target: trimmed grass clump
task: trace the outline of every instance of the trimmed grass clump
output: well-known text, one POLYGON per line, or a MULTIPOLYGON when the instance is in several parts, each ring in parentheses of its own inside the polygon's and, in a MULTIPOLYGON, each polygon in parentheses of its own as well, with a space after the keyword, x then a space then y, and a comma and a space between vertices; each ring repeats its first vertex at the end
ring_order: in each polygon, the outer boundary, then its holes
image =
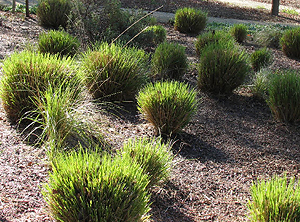
POLYGON ((207 32, 202 34, 198 36, 196 42, 195 41, 196 52, 198 56, 200 56, 203 49, 204 48, 210 44, 215 43, 222 41, 227 42, 232 42, 234 45, 234 40, 233 38, 228 32, 224 31, 213 31, 211 32, 207 32))
POLYGON ((268 181, 261 180, 256 182, 252 185, 251 189, 252 201, 248 201, 248 208, 250 211, 250 220, 254 222, 264 221, 281 222, 285 221, 288 222, 293 222, 300 221, 300 188, 299 183, 296 183, 294 177, 288 181, 287 177, 285 176, 282 178, 275 176, 268 181))
POLYGON ((206 25, 207 19, 207 13, 204 12, 200 10, 198 10, 194 8, 181 8, 183 9, 178 9, 175 14, 175 21, 174 26, 175 30, 176 30, 183 33, 198 34, 202 31, 203 31, 206 25))
POLYGON ((250 69, 248 62, 247 54, 243 51, 237 46, 234 46, 230 43, 216 43, 208 46, 203 49, 198 67, 198 86, 201 90, 209 92, 216 94, 230 94, 236 88, 242 84, 247 74, 250 69))
POLYGON ((62 31, 51 30, 47 33, 43 33, 39 35, 38 48, 38 50, 42 53, 58 54, 61 56, 74 56, 77 52, 80 45, 80 42, 74 37, 67 33, 68 32, 62 31))
POLYGON ((147 64, 149 59, 147 54, 143 51, 135 48, 123 47, 119 45, 113 44, 102 43, 96 50, 90 51, 85 54, 82 63, 82 76, 91 93, 95 99, 102 99, 111 101, 116 100, 120 101, 134 99, 136 92, 140 89, 142 85, 146 83, 148 79, 148 73, 147 64))
POLYGON ((178 44, 165 42, 163 43, 162 43, 156 48, 155 52, 151 61, 151 68, 154 79, 171 79, 180 80, 183 76, 188 66, 187 57, 185 53, 185 47, 182 46, 178 44))
POLYGON ((286 30, 283 35, 280 41, 280 44, 281 42, 283 52, 289 57, 297 59, 300 59, 300 28, 293 28, 295 29, 286 30))
POLYGON ((149 181, 150 181, 148 187, 151 187, 157 185, 161 182, 165 181, 169 178, 173 155, 170 151, 170 146, 165 144, 159 139, 152 139, 141 138, 133 140, 129 139, 123 146, 121 153, 123 158, 129 158, 131 159, 142 167, 144 173, 148 175, 149 181))
POLYGON ((174 81, 168 81, 164 82, 157 82, 153 84, 149 84, 144 88, 140 91, 137 97, 138 107, 139 110, 149 122, 153 124, 155 128, 157 133, 167 135, 176 134, 184 127, 188 124, 192 117, 197 111, 197 104, 196 91, 192 89, 186 84, 174 81))
POLYGON ((61 154, 56 156, 52 163, 52 170, 49 181, 44 187, 43 195, 48 205, 53 218, 59 221, 70 222, 81 221, 109 222, 114 221, 135 222, 142 221, 142 219, 149 211, 149 196, 147 189, 149 181, 147 177, 141 170, 140 166, 132 162, 130 158, 126 159, 117 156, 113 159, 107 154, 102 154, 95 152, 89 152, 82 151, 78 152, 72 152, 68 154, 61 154))
MULTIPOLYGON (((143 39, 150 42, 147 44, 153 45, 157 45, 165 41, 166 39, 166 34, 167 34, 166 30, 163 26, 159 25, 152 25, 154 26, 150 26, 147 28, 145 30, 142 34, 141 36, 145 38, 143 39), (145 37, 144 37, 143 35, 145 35, 145 37)), ((146 41, 144 44, 145 45, 147 45, 146 41)))
POLYGON ((271 51, 266 48, 262 48, 262 49, 257 50, 251 54, 250 58, 251 64, 252 67, 255 72, 257 72, 261 69, 266 67, 270 65, 272 61, 272 58, 271 51))
POLYGON ((238 43, 241 43, 245 41, 247 37, 247 26, 243 24, 237 24, 233 26, 230 30, 230 32, 231 34, 238 43))
POLYGON ((28 112, 33 111, 37 108, 35 102, 36 98, 40 97, 48 88, 50 84, 53 87, 63 85, 63 89, 67 85, 71 84, 73 81, 77 82, 74 70, 75 70, 71 59, 69 58, 59 59, 57 55, 42 54, 28 51, 24 51, 20 53, 14 53, 11 57, 4 60, 3 67, 3 76, 1 79, 1 97, 3 105, 8 117, 14 121, 18 120, 28 112))
POLYGON ((273 76, 269 83, 268 88, 268 93, 269 95, 267 101, 275 119, 279 120, 283 122, 295 123, 300 121, 300 77, 299 72, 292 70, 286 70, 277 73, 273 76))
POLYGON ((70 0, 41 0, 38 5, 37 10, 37 15, 40 23, 43 27, 50 28, 58 29, 60 27, 66 28, 68 20, 68 16, 71 10, 71 5, 70 0))

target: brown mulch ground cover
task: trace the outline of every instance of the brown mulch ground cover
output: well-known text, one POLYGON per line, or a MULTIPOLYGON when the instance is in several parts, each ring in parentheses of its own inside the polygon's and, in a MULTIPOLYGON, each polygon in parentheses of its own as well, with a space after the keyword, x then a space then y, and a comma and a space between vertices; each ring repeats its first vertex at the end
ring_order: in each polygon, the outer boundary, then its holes
MULTIPOLYGON (((275 174, 282 174, 286 172, 288 176, 300 177, 300 126, 280 123, 274 120, 266 103, 253 96, 248 87, 242 87, 229 97, 217 97, 199 92, 200 103, 198 112, 189 125, 175 138, 173 150, 176 155, 170 181, 162 187, 155 188, 152 192, 152 220, 165 222, 198 221, 247 221, 247 201, 250 197, 249 189, 253 181, 259 178, 268 178, 275 174)), ((0 115, 0 221, 52 221, 46 212, 45 204, 40 191, 41 184, 47 180, 48 166, 44 150, 26 144, 16 126, 8 121, 1 105, 0 115)), ((153 135, 153 128, 141 118, 134 103, 124 104, 118 116, 103 113, 103 133, 111 144, 117 147, 130 137, 153 135)), ((19 50, 28 42, 35 42, 38 35, 43 29, 38 26, 35 19, 24 20, 22 16, 13 16, 8 13, 0 12, 0 16, 4 18, 0 27, 0 59, 4 58, 15 50, 19 50)), ((212 7, 210 17, 219 11, 219 17, 223 17, 223 10, 228 10, 225 17, 235 18, 237 12, 241 10, 240 19, 270 20, 255 11, 247 11, 251 14, 254 13, 253 18, 249 18, 244 9, 203 1, 177 0, 182 3, 198 4, 203 3, 212 7)), ((195 64, 197 60, 194 48, 195 37, 179 33, 173 30, 171 26, 166 25, 168 33, 168 41, 177 42, 187 47, 187 53, 190 61, 195 64)), ((271 68, 292 68, 300 70, 300 62, 285 57, 281 51, 272 49, 275 60, 271 68)), ((197 77, 196 72, 191 64, 191 68, 183 80, 195 86, 197 77)), ((254 43, 248 41, 244 46, 250 53, 257 47, 254 43)), ((172 8, 176 1, 172 1, 168 7, 172 8)), ((281 16, 280 20, 286 22, 281 16)))

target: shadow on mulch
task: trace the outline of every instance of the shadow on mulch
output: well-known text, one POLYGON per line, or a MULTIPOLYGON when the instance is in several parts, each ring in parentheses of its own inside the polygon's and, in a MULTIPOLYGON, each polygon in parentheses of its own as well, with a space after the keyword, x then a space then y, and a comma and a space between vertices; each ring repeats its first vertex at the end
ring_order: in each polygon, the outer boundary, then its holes
POLYGON ((202 162, 210 161, 217 162, 226 162, 230 161, 230 159, 228 155, 220 149, 217 148, 207 143, 200 138, 194 135, 186 133, 187 132, 183 132, 180 134, 176 136, 178 137, 173 139, 177 142, 175 142, 172 148, 174 155, 178 154, 184 158, 189 159, 196 159, 202 162))
POLYGON ((170 181, 161 188, 158 187, 154 189, 151 196, 152 208, 151 212, 152 216, 151 218, 155 221, 160 222, 172 222, 176 221, 187 222, 194 222, 193 218, 190 217, 182 212, 182 208, 184 208, 178 199, 182 199, 182 202, 188 198, 188 194, 186 190, 181 190, 180 188, 170 181))

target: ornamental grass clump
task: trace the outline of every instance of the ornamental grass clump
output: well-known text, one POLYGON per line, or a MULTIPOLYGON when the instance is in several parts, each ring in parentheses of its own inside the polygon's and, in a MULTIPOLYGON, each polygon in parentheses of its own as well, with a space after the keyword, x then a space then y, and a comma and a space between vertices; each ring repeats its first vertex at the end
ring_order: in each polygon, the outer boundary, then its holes
POLYGON ((204 48, 210 44, 216 43, 221 41, 226 42, 232 42, 233 45, 234 43, 234 39, 228 32, 224 31, 214 31, 210 32, 206 32, 198 36, 196 41, 195 44, 196 52, 198 56, 200 56, 203 49, 204 48))
POLYGON ((0 94, 4 108, 9 118, 14 121, 18 120, 28 112, 36 109, 35 99, 43 94, 51 84, 52 87, 63 85, 63 88, 75 81, 76 83, 76 75, 74 71, 75 69, 72 60, 69 58, 59 59, 57 55, 42 54, 29 51, 24 51, 20 53, 14 53, 11 57, 4 60, 3 67, 3 74, 1 81, 0 94))
POLYGON ((231 35, 233 36, 238 43, 241 43, 245 41, 247 37, 247 26, 243 24, 237 24, 233 26, 230 30, 231 35))
POLYGON ((270 65, 272 61, 272 56, 271 51, 266 48, 262 48, 262 49, 257 50, 251 54, 250 59, 251 65, 254 71, 257 72, 261 69, 266 67, 270 65))
POLYGON ((152 75, 154 79, 170 79, 179 80, 182 78, 186 71, 188 66, 187 57, 185 53, 185 47, 182 46, 178 44, 165 42, 159 45, 156 49, 152 58, 151 63, 151 67, 152 75))
POLYGON ((255 74, 253 78, 252 93, 256 96, 263 99, 267 99, 268 91, 269 84, 270 80, 274 74, 271 70, 265 69, 263 69, 256 73, 255 74))
POLYGON ((60 27, 66 28, 68 20, 68 16, 71 10, 71 4, 70 0, 41 0, 38 5, 37 10, 37 14, 40 24, 44 27, 57 29, 60 27))
POLYGON ((151 26, 147 27, 144 32, 140 35, 142 39, 140 40, 144 40, 144 45, 148 45, 153 46, 157 45, 165 41, 166 39, 166 34, 167 34, 166 30, 163 26, 159 25, 155 25, 151 26))
POLYGON ((252 184, 251 191, 252 201, 248 201, 248 208, 250 212, 250 220, 254 222, 262 222, 260 221, 269 222, 293 222, 300 221, 300 187, 298 181, 297 183, 293 177, 289 181, 285 175, 283 178, 275 176, 268 181, 260 180, 252 184))
POLYGON ((203 49, 198 67, 198 86, 201 90, 213 93, 214 94, 230 94, 236 88, 242 84, 247 74, 250 69, 248 62, 247 54, 237 46, 225 42, 221 43, 220 42, 209 45, 203 49))
POLYGON ((273 27, 266 27, 266 28, 259 32, 255 35, 255 38, 259 45, 266 47, 269 47, 279 49, 280 47, 280 39, 282 38, 283 32, 281 29, 273 27))
POLYGON ((148 55, 143 51, 135 48, 123 47, 119 45, 113 44, 102 43, 98 48, 92 51, 88 51, 84 56, 82 63, 82 77, 92 95, 96 99, 110 100, 111 101, 118 100, 118 101, 134 99, 136 93, 141 87, 144 84, 148 81, 148 70, 147 66, 148 62, 148 55))
POLYGON ((175 14, 175 21, 174 26, 175 30, 176 30, 183 33, 198 34, 202 31, 203 31, 206 25, 207 19, 207 13, 204 12, 200 10, 198 10, 194 8, 181 8, 183 9, 178 9, 175 14))
POLYGON ((300 121, 300 76, 299 72, 292 70, 287 70, 276 73, 269 82, 268 89, 268 94, 267 102, 270 108, 275 119, 283 122, 294 123, 300 121))
POLYGON ((143 219, 149 211, 149 195, 147 189, 149 181, 147 177, 141 170, 140 166, 128 159, 118 157, 112 158, 107 154, 103 154, 96 152, 81 151, 77 152, 72 152, 68 154, 59 154, 52 162, 52 170, 50 174, 49 182, 44 187, 43 195, 49 207, 50 212, 55 220, 67 222, 82 221, 107 222, 115 221, 132 222, 144 221, 143 219))
POLYGON ((38 48, 38 50, 42 53, 58 54, 61 56, 74 56, 77 52, 79 48, 80 44, 80 42, 74 37, 67 33, 68 32, 62 31, 51 30, 47 33, 43 33, 39 35, 38 48))
POLYGON ((123 145, 123 149, 121 150, 121 154, 123 158, 129 158, 131 159, 142 167, 144 173, 148 175, 149 181, 150 181, 148 187, 152 187, 158 185, 162 182, 166 181, 169 177, 170 173, 173 156, 172 152, 169 150, 171 149, 170 145, 164 144, 161 139, 156 139, 140 138, 134 140, 130 139, 123 145))
POLYGON ((197 111, 197 104, 196 91, 190 88, 187 84, 174 81, 167 81, 165 82, 157 82, 153 84, 151 83, 144 88, 140 91, 137 97, 138 107, 139 110, 144 116, 155 128, 157 133, 167 135, 176 134, 184 127, 188 124, 192 117, 197 111))
POLYGON ((282 48, 283 52, 289 57, 293 58, 300 59, 300 28, 292 28, 294 29, 286 30, 284 33, 280 41, 282 48))

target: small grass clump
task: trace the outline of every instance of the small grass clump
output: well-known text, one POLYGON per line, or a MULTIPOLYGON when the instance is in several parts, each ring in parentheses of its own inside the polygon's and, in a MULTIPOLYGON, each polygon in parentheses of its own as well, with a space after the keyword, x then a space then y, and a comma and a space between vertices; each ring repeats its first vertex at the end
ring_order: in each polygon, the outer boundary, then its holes
POLYGON ((257 72, 261 69, 266 67, 270 65, 272 61, 272 58, 271 51, 266 48, 262 48, 262 49, 257 50, 251 54, 250 59, 252 67, 255 72, 257 72))
POLYGON ((120 158, 118 156, 113 159, 107 154, 101 154, 97 152, 89 152, 80 150, 79 152, 72 152, 68 154, 61 154, 56 156, 52 163, 52 170, 49 181, 44 187, 43 195, 48 205, 53 218, 59 221, 70 222, 81 221, 109 222, 114 221, 135 222, 142 221, 142 218, 149 212, 149 195, 147 189, 149 181, 146 175, 141 171, 140 166, 134 163, 129 159, 120 158))
POLYGON ((170 172, 173 155, 170 151, 170 147, 162 142, 161 139, 152 139, 140 138, 133 140, 129 139, 123 146, 123 149, 121 150, 123 158, 129 158, 131 159, 142 167, 144 173, 148 175, 149 181, 150 181, 148 187, 153 187, 151 186, 159 185, 159 183, 167 180, 169 176, 170 172))
POLYGON ((88 51, 84 56, 82 64, 82 76, 90 92, 95 99, 100 99, 113 101, 116 100, 120 101, 125 100, 133 99, 136 93, 141 87, 141 86, 147 82, 148 78, 148 69, 147 71, 148 55, 143 51, 135 48, 123 47, 119 45, 113 44, 102 43, 96 50, 88 51))
POLYGON ((151 61, 151 65, 152 75, 153 75, 155 79, 171 79, 180 80, 184 74, 188 66, 187 57, 185 53, 185 49, 183 46, 173 43, 164 42, 159 45, 155 51, 151 61))
POLYGON ((267 99, 268 92, 268 88, 269 82, 273 75, 274 75, 272 71, 267 69, 263 69, 256 73, 255 74, 253 78, 252 93, 256 96, 263 99, 267 99))
POLYGON ((256 33, 255 38, 259 45, 266 47, 275 48, 277 49, 280 48, 280 39, 282 38, 283 32, 281 29, 273 27, 267 27, 262 30, 256 33))
POLYGON ((300 28, 292 28, 294 29, 286 30, 284 33, 280 41, 280 44, 281 42, 283 52, 289 57, 297 59, 300 59, 300 28))
POLYGON ((298 72, 293 70, 284 70, 286 71, 277 72, 271 79, 268 86, 268 97, 267 102, 272 112, 275 119, 279 120, 283 122, 295 123, 300 121, 300 76, 298 72))
POLYGON ((73 64, 71 58, 59 59, 57 55, 42 54, 29 51, 24 51, 20 53, 14 53, 11 57, 4 60, 3 67, 3 76, 1 79, 1 97, 5 111, 10 119, 14 121, 18 120, 28 112, 36 109, 35 98, 41 96, 48 88, 50 84, 53 87, 62 85, 65 86, 70 84, 70 82, 76 81, 76 77, 73 64))
POLYGON ((175 81, 166 81, 164 82, 157 82, 153 84, 151 83, 144 88, 140 91, 137 97, 138 107, 139 110, 149 122, 153 124, 155 128, 157 133, 166 135, 177 134, 181 129, 187 125, 197 110, 197 104, 196 91, 192 89, 186 84, 175 81))
POLYGON ((238 43, 241 43, 245 41, 247 37, 247 26, 243 24, 237 24, 233 26, 230 30, 231 35, 233 36, 238 43))
POLYGON ((207 32, 202 34, 198 36, 196 42, 195 41, 196 52, 199 57, 201 53, 203 49, 203 48, 210 44, 220 42, 218 41, 231 42, 234 40, 233 38, 228 32, 224 31, 213 31, 211 32, 207 32))
POLYGON ((242 84, 249 70, 247 54, 238 47, 229 43, 224 42, 222 43, 218 43, 212 44, 204 48, 201 55, 200 60, 198 67, 198 87, 202 90, 216 94, 230 94, 236 88, 242 84))
POLYGON ((198 34, 202 31, 203 31, 206 25, 207 19, 207 13, 204 12, 200 10, 198 10, 194 8, 181 8, 183 9, 178 9, 175 14, 175 21, 174 26, 175 30, 180 31, 178 32, 193 34, 198 34))
POLYGON ((299 183, 296 183, 294 178, 292 178, 288 181, 286 175, 282 178, 275 176, 268 181, 263 181, 265 180, 258 181, 252 185, 251 190, 252 201, 248 201, 248 208, 250 211, 250 220, 254 222, 263 221, 281 222, 285 221, 293 222, 300 221, 300 188, 299 183))
POLYGON ((58 29, 59 27, 66 28, 68 20, 68 16, 71 10, 71 4, 69 0, 41 0, 39 4, 38 3, 37 11, 36 11, 39 21, 41 25, 47 28, 51 28, 58 29))
POLYGON ((157 45, 165 41, 166 39, 166 34, 167 34, 166 30, 163 26, 159 25, 155 25, 151 26, 147 27, 144 32, 146 33, 146 35, 150 36, 149 40, 152 45, 157 45))
POLYGON ((59 54, 61 56, 74 56, 77 52, 80 45, 79 41, 74 37, 67 33, 68 32, 62 31, 51 30, 47 33, 43 33, 39 35, 38 48, 41 53, 59 54))

